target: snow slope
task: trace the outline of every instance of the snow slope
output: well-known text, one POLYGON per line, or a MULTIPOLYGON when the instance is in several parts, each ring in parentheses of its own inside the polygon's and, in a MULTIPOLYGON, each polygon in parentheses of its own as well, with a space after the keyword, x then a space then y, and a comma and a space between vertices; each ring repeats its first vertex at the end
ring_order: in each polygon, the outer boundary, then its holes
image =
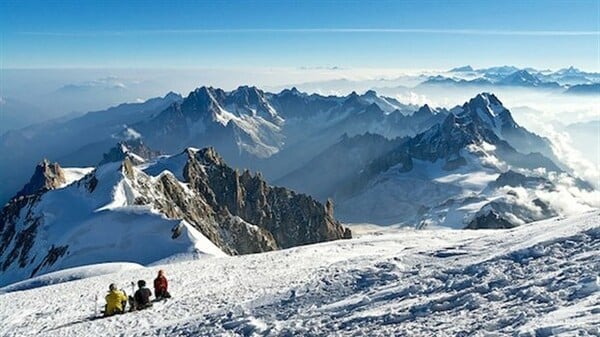
POLYGON ((314 336, 387 336, 398 335, 421 336, 502 336, 599 335, 600 326, 600 211, 594 211, 567 218, 557 218, 524 225, 510 230, 469 231, 394 229, 389 227, 378 231, 370 227, 358 238, 319 244, 260 254, 231 257, 217 257, 168 265, 142 268, 60 284, 0 295, 0 336, 7 336, 314 336), (160 267, 166 269, 173 298, 148 310, 92 321, 85 320, 95 313, 95 296, 102 297, 109 283, 114 282, 128 290, 130 282, 142 278, 150 281, 160 267))
MULTIPOLYGON (((0 285, 5 285, 37 275, 69 268, 107 262, 134 262, 146 265, 173 255, 187 254, 189 258, 195 258, 204 254, 217 255, 225 254, 201 233, 186 221, 170 219, 148 205, 135 205, 134 200, 138 193, 132 186, 132 182, 122 172, 120 161, 103 165, 95 169, 94 174, 98 182, 93 194, 89 192, 81 180, 73 184, 73 180, 83 176, 90 169, 66 169, 67 186, 45 193, 27 214, 40 218, 35 239, 31 243, 31 252, 40 252, 26 260, 31 262, 27 267, 16 263, 4 265, 0 279, 0 285), (45 258, 42 253, 56 251, 57 261, 51 262, 50 252, 45 258), (181 228, 181 234, 173 238, 174 228, 181 228)), ((29 226, 28 217, 22 217, 16 224, 17 232, 29 226)), ((1 257, 9 255, 14 245, 19 244, 18 240, 13 240, 1 257)))

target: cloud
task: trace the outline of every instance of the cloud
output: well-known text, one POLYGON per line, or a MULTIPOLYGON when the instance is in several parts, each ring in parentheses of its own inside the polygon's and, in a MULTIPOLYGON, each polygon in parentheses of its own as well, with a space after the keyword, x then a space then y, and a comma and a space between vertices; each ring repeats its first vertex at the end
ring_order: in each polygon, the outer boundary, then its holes
POLYGON ((544 134, 550 139, 553 151, 558 158, 570 168, 573 169, 575 174, 579 177, 594 185, 596 188, 600 188, 600 173, 598 166, 586 159, 573 145, 570 137, 568 133, 556 131, 552 125, 546 124, 544 134))
POLYGON ((297 69, 304 70, 338 70, 347 69, 339 66, 302 66, 297 69))
POLYGON ((96 89, 119 90, 127 89, 128 86, 125 83, 125 82, 113 76, 109 76, 107 77, 101 78, 94 80, 67 84, 58 89, 60 91, 68 91, 66 92, 75 91, 86 91, 96 89))
POLYGON ((111 136, 114 139, 123 140, 127 141, 134 140, 142 138, 142 136, 139 132, 132 128, 126 125, 123 125, 123 130, 120 132, 111 136))
POLYGON ((239 29, 174 29, 113 31, 109 30, 97 31, 61 32, 33 31, 25 31, 19 33, 25 35, 67 37, 73 37, 143 35, 183 35, 206 34, 233 34, 270 33, 280 33, 299 34, 314 33, 355 34, 366 33, 377 34, 381 33, 388 34, 428 34, 451 35, 475 35, 530 36, 600 36, 600 31, 596 31, 582 30, 578 31, 564 30, 493 30, 471 29, 439 29, 417 28, 241 28, 239 29))
POLYGON ((426 96, 427 95, 417 93, 409 90, 409 91, 403 93, 399 93, 394 96, 399 101, 406 104, 412 104, 420 106, 427 104, 435 106, 439 106, 431 99, 426 96))
POLYGON ((596 209, 600 207, 600 191, 596 190, 588 191, 581 189, 577 187, 574 179, 566 174, 562 173, 560 174, 552 173, 547 177, 554 183, 555 189, 548 191, 540 190, 536 192, 537 196, 542 200, 550 204, 559 211, 560 214, 569 215, 580 213, 596 209))

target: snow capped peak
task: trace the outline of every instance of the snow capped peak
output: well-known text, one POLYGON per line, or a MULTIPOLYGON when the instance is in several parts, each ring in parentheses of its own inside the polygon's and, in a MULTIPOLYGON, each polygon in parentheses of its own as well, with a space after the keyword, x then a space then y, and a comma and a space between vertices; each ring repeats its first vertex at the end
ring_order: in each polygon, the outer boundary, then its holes
POLYGON ((452 130, 455 128, 461 129, 455 132, 462 134, 466 129, 468 133, 472 133, 475 139, 481 138, 480 135, 487 134, 488 129, 498 137, 501 137, 503 124, 506 120, 512 121, 512 118, 507 118, 504 115, 509 112, 503 107, 499 101, 493 94, 486 93, 482 93, 467 101, 462 107, 453 109, 442 126, 442 130, 452 130))
MULTIPOLYGON (((142 264, 148 264, 180 254, 188 255, 193 258, 204 253, 221 255, 253 253, 291 247, 296 245, 350 237, 350 232, 339 224, 327 208, 310 197, 292 192, 283 188, 271 188, 259 174, 252 175, 248 172, 240 176, 237 171, 227 166, 214 148, 193 149, 188 147, 182 154, 168 157, 161 157, 151 163, 137 164, 128 155, 122 160, 103 163, 71 185, 63 186, 65 181, 60 167, 44 160, 40 165, 44 172, 42 184, 49 177, 57 181, 57 189, 52 186, 37 194, 13 199, 0 213, 3 225, 0 229, 0 261, 3 266, 0 286, 44 273, 93 263, 129 261, 142 264), (15 260, 15 251, 19 252, 20 260, 15 260), (26 217, 22 209, 31 210, 26 217), (307 217, 316 221, 307 223, 307 217)), ((115 148, 121 152, 129 152, 128 146, 119 143, 115 148)))
POLYGON ((499 108, 503 108, 502 102, 493 94, 484 92, 477 95, 466 103, 472 107, 481 109, 488 110, 491 115, 495 116, 497 112, 504 110, 499 108))
MULTIPOLYGON (((422 147, 429 148, 428 142, 433 142, 442 147, 430 152, 433 153, 441 149, 442 152, 446 153, 449 148, 453 148, 455 153, 469 144, 480 144, 483 142, 494 144, 498 139, 502 137, 502 131, 509 124, 514 122, 510 116, 510 112, 504 108, 502 104, 494 94, 488 93, 481 93, 476 96, 465 103, 462 107, 453 109, 440 126, 431 128, 422 135, 417 136, 422 147), (439 140, 432 141, 433 137, 439 140)), ((424 105, 414 114, 433 114, 434 112, 428 105, 424 105)))
POLYGON ((238 103, 252 103, 256 104, 264 94, 263 91, 254 86, 239 86, 237 89, 233 90, 230 94, 234 99, 239 100, 244 100, 238 103))
POLYGON ((164 97, 164 99, 178 100, 182 98, 181 94, 180 93, 172 92, 174 91, 169 91, 164 97))
POLYGON ((356 100, 359 100, 366 103, 370 105, 375 104, 384 112, 387 114, 391 113, 397 110, 405 110, 408 108, 402 104, 395 99, 378 95, 376 91, 372 90, 368 90, 362 95, 351 96, 356 100))
POLYGON ((540 79, 530 73, 526 70, 522 69, 523 70, 518 70, 508 75, 500 81, 501 84, 506 85, 530 85, 537 86, 541 84, 542 82, 540 79))
POLYGON ((516 124, 512 118, 509 111, 504 107, 502 103, 494 94, 488 93, 480 93, 463 105, 461 114, 470 114, 475 115, 489 127, 491 128, 500 136, 502 127, 514 127, 516 124))
POLYGON ((583 72, 579 69, 574 67, 575 66, 569 66, 571 67, 561 69, 557 71, 556 70, 556 74, 561 75, 577 75, 582 73, 583 72))

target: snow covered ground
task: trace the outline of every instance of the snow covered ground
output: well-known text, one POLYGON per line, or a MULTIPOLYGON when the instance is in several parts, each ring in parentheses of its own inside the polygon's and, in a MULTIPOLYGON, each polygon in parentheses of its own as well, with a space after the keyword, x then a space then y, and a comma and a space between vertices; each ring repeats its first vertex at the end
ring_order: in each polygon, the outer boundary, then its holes
POLYGON ((217 257, 158 266, 122 269, 115 273, 21 291, 8 292, 0 295, 0 336, 317 336, 349 335, 354 336, 501 336, 600 335, 600 211, 594 211, 564 219, 553 219, 521 226, 511 230, 464 231, 450 230, 376 229, 371 226, 361 226, 355 239, 325 243, 260 254, 232 257, 217 257), (90 321, 86 319, 94 315, 96 295, 101 299, 110 282, 115 282, 130 293, 130 282, 140 279, 151 281, 159 268, 165 268, 174 298, 143 311, 90 321))

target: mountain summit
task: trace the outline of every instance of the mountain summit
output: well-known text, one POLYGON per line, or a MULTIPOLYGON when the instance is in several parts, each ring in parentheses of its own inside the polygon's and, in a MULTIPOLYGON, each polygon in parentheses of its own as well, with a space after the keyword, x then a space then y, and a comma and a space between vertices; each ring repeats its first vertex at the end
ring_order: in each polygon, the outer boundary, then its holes
POLYGON ((96 263, 125 261, 146 264, 171 257, 192 258, 203 255, 246 254, 350 237, 351 233, 334 219, 332 202, 323 205, 309 197, 283 188, 269 186, 259 174, 253 175, 248 171, 241 173, 228 167, 220 156, 211 148, 198 149, 189 148, 177 155, 160 157, 152 162, 137 166, 130 155, 121 160, 107 162, 93 169, 64 169, 44 161, 36 170, 29 187, 5 206, 0 213, 0 247, 1 285, 60 269, 96 263), (42 176, 47 183, 39 183, 42 176))

